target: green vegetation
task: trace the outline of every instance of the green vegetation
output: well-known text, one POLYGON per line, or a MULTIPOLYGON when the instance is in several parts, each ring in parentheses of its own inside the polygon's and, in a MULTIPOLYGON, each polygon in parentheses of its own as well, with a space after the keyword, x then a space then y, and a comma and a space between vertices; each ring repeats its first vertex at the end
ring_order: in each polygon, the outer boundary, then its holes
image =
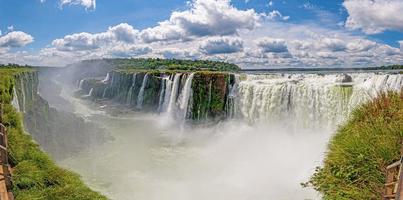
POLYGON ((223 62, 203 60, 189 60, 167 59, 158 59, 160 58, 152 59, 153 58, 145 59, 140 58, 138 59, 127 59, 119 58, 117 59, 110 59, 94 60, 90 60, 82 61, 81 64, 86 65, 91 65, 94 63, 99 64, 101 60, 104 64, 112 66, 116 69, 137 69, 156 70, 156 69, 163 70, 172 70, 195 71, 239 71, 240 69, 237 65, 223 62))
POLYGON ((2 67, 0 70, 0 101, 2 106, 3 122, 6 126, 8 130, 9 159, 13 169, 13 192, 17 200, 90 200, 107 199, 85 186, 78 175, 68 171, 59 167, 40 149, 39 145, 32 140, 31 136, 25 133, 23 128, 22 117, 14 108, 11 104, 16 78, 19 73, 33 72, 33 69, 25 68, 18 68, 2 67))
POLYGON ((340 127, 337 133, 330 142, 327 155, 325 159, 323 167, 318 167, 315 174, 311 178, 310 182, 304 185, 313 187, 323 194, 323 200, 346 200, 355 199, 359 200, 380 199, 385 179, 385 167, 400 158, 400 149, 403 136, 403 93, 389 93, 387 94, 382 94, 374 100, 362 106, 354 111, 350 120, 344 126, 340 127))

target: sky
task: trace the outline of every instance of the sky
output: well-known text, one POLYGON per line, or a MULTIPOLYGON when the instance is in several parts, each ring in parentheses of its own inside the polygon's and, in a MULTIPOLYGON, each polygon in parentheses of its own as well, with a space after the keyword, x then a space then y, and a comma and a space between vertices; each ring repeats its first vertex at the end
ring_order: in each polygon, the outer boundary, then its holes
POLYGON ((394 64, 403 64, 403 0, 189 0, 63 0, 0 0, 0 63, 13 63, 46 66, 62 66, 82 60, 104 58, 156 58, 205 59, 229 62, 237 64, 243 68, 347 67, 370 67, 394 64))

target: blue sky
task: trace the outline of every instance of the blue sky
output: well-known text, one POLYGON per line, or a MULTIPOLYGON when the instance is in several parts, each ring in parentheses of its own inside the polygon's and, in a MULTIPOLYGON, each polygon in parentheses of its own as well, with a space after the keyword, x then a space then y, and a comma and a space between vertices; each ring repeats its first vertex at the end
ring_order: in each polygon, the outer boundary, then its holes
POLYGON ((190 1, 176 0, 114 0, 0 0, 0 62, 42 65, 62 65, 86 59, 109 57, 154 57, 221 60, 236 63, 244 67, 340 67, 373 66, 385 64, 403 63, 403 55, 400 43, 403 39, 403 0, 334 0, 330 1, 318 0, 194 0, 190 1))

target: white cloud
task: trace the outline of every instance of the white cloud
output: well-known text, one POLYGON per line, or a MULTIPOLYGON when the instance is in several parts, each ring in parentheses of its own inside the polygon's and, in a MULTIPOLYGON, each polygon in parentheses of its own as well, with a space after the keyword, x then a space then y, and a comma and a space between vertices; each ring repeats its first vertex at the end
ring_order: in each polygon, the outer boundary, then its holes
POLYGON ((131 26, 126 23, 124 23, 111 27, 105 32, 93 34, 84 32, 65 36, 65 37, 61 39, 57 39, 52 42, 52 44, 57 50, 64 51, 81 51, 97 49, 101 47, 107 47, 105 46, 115 45, 118 43, 133 43, 137 40, 139 31, 135 29, 131 26))
POLYGON ((257 45, 261 50, 262 52, 267 53, 283 53, 288 52, 288 48, 285 40, 281 39, 268 38, 266 37, 267 38, 262 38, 257 41, 257 45))
MULTIPOLYGON (((96 0, 60 0, 60 4, 62 8, 63 6, 68 5, 80 5, 86 8, 87 9, 91 10, 95 10, 96 6, 96 0)), ((41 0, 41 2, 43 2, 46 0, 41 0)))
POLYGON ((112 48, 109 50, 109 54, 114 56, 117 57, 137 57, 143 55, 145 55, 152 52, 152 50, 150 47, 141 45, 127 45, 121 44, 123 45, 116 46, 112 48))
POLYGON ((274 2, 273 4, 273 1, 269 1, 268 5, 271 6, 273 6, 274 2))
MULTIPOLYGON (((61 8, 66 5, 77 5, 85 7, 86 10, 95 10, 96 6, 96 0, 59 0, 59 3, 61 8)), ((40 0, 40 3, 44 3, 47 1, 45 0, 40 0)))
POLYGON ((243 42, 240 38, 234 37, 214 37, 206 40, 202 42, 199 46, 200 51, 206 54, 221 54, 225 53, 226 54, 238 52, 243 50, 243 42))
POLYGON ((278 10, 274 10, 272 11, 269 13, 268 13, 267 17, 268 19, 273 20, 280 19, 286 21, 291 17, 289 16, 283 16, 278 10))
MULTIPOLYGON (((186 10, 172 12, 171 16, 154 27, 147 28, 143 30, 137 30, 130 25, 125 23, 110 27, 100 33, 76 33, 54 40, 51 45, 34 54, 23 52, 10 52, 7 47, 0 48, 0 62, 11 62, 46 65, 62 65, 85 59, 124 57, 146 57, 217 60, 235 63, 245 68, 266 67, 345 67, 374 66, 403 63, 403 48, 395 48, 378 41, 372 41, 360 34, 353 33, 344 29, 331 28, 312 23, 302 23, 298 24, 286 22, 279 10, 266 13, 258 13, 253 10, 241 10, 232 6, 229 0, 195 0, 189 3, 186 10)), ((403 47, 403 40, 399 43, 403 47)))
POLYGON ((368 34, 374 34, 382 32, 386 30, 392 30, 403 31, 403 0, 345 0, 343 4, 347 11, 349 15, 346 22, 346 27, 353 29, 360 29, 368 34))
POLYGON ((399 41, 400 46, 400 50, 403 52, 403 41, 399 41))
POLYGON ((18 47, 22 47, 34 41, 34 38, 30 35, 26 33, 19 31, 12 31, 14 32, 10 32, 3 36, 0 36, 0 48, 3 47, 3 48, 18 47))
POLYGON ((244 29, 251 30, 258 26, 259 16, 254 10, 240 10, 234 7, 230 4, 230 0, 195 0, 190 3, 190 9, 183 11, 176 11, 171 14, 170 19, 162 22, 157 27, 149 28, 141 32, 141 38, 146 42, 164 41, 173 40, 187 40, 191 37, 210 36, 220 36, 237 34, 239 30, 244 29))

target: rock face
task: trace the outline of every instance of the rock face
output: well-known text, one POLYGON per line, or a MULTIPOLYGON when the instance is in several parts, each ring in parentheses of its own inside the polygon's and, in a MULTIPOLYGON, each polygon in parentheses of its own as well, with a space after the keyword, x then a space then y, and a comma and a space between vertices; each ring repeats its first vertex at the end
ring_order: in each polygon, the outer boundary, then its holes
POLYGON ((100 129, 85 122, 84 119, 77 117, 74 114, 62 111, 59 111, 49 106, 48 102, 41 97, 38 92, 38 88, 39 82, 38 78, 39 74, 37 71, 19 73, 15 77, 14 87, 16 91, 14 98, 17 98, 19 109, 23 115, 24 119, 24 126, 34 139, 34 140, 40 144, 43 149, 49 153, 55 158, 62 158, 70 155, 85 149, 88 145, 101 143, 106 140, 106 135, 103 130, 100 129), (97 133, 97 135, 90 135, 93 133, 97 133))
POLYGON ((133 109, 148 112, 169 112, 173 115, 183 116, 186 120, 200 121, 208 119, 221 119, 227 116, 226 107, 228 107, 228 93, 230 86, 234 84, 235 80, 234 75, 229 73, 211 72, 194 72, 196 73, 170 71, 166 72, 153 71, 147 72, 136 72, 112 71, 109 75, 109 80, 84 79, 82 82, 82 89, 84 93, 88 93, 93 90, 91 98, 95 100, 105 99, 126 105, 133 109))

